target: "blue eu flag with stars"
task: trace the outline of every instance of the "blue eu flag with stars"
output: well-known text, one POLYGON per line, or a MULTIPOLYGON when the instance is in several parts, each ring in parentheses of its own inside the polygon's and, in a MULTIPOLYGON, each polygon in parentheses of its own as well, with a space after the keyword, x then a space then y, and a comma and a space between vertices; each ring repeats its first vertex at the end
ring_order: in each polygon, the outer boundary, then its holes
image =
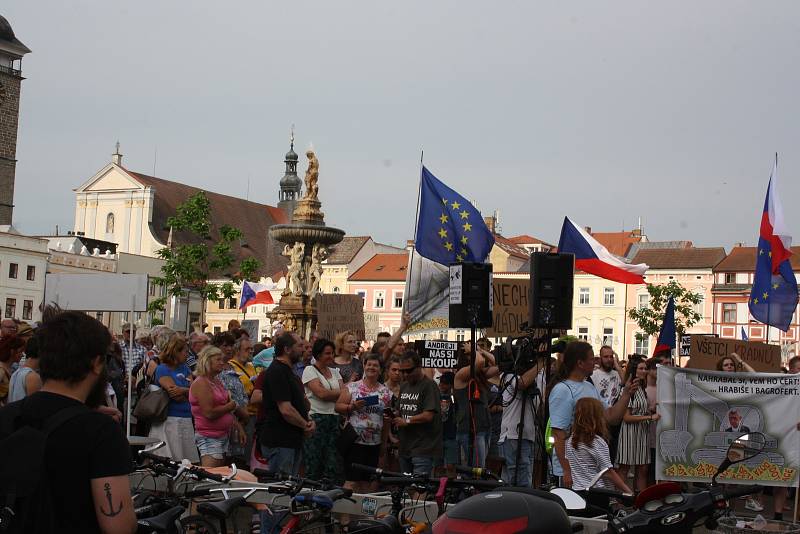
POLYGON ((445 265, 464 262, 484 262, 488 256, 495 241, 494 237, 486 225, 479 211, 469 202, 434 176, 428 169, 423 166, 421 176, 420 206, 416 234, 415 248, 420 255, 437 263, 445 265))

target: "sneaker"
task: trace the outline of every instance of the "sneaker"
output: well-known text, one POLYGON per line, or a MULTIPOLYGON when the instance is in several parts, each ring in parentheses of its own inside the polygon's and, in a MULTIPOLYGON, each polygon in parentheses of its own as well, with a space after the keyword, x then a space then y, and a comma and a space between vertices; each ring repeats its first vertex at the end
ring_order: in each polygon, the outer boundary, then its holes
POLYGON ((745 508, 751 511, 760 512, 764 510, 764 508, 762 504, 758 502, 755 498, 749 497, 746 502, 745 508))

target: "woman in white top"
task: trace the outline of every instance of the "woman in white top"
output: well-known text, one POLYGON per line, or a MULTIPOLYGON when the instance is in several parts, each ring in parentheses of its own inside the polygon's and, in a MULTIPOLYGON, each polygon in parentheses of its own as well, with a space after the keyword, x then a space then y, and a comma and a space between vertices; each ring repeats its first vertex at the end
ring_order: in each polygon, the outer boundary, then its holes
POLYGON ((339 433, 339 417, 335 409, 336 403, 343 385, 343 381, 338 369, 333 367, 335 347, 331 341, 319 338, 312 347, 313 363, 304 369, 302 379, 310 406, 309 414, 316 426, 315 432, 303 441, 303 457, 305 465, 305 477, 314 480, 325 478, 334 480, 339 478, 338 468, 340 464, 336 444, 339 433))

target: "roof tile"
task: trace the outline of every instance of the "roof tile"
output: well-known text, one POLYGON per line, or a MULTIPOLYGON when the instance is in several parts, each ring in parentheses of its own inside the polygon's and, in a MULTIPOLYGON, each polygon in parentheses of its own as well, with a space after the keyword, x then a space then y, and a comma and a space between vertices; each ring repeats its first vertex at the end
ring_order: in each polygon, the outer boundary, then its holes
POLYGON ((712 268, 725 258, 725 251, 723 247, 711 247, 709 248, 681 248, 647 249, 641 249, 631 261, 632 264, 646 263, 650 269, 703 269, 712 268))
POLYGON ((394 254, 376 254, 360 268, 347 279, 350 281, 405 281, 408 262, 408 252, 394 254))

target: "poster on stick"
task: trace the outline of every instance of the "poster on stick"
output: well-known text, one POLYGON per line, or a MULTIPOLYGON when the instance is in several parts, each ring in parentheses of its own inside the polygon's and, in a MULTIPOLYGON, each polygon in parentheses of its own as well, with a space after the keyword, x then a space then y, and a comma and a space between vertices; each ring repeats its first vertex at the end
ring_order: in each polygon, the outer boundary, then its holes
POLYGON ((365 340, 365 326, 363 308, 363 298, 359 295, 335 294, 319 294, 316 296, 317 312, 318 316, 317 327, 318 336, 325 339, 334 340, 337 333, 350 330, 354 332, 357 340, 365 340))
POLYGON ((458 351, 458 342, 441 341, 431 340, 417 340, 415 343, 415 349, 421 357, 421 368, 437 368, 452 369, 456 367, 458 362, 457 349, 458 351))
POLYGON ((690 359, 686 367, 697 369, 715 370, 717 361, 721 358, 735 352, 741 359, 755 370, 761 372, 781 372, 781 351, 779 346, 759 342, 720 338, 711 336, 693 334, 690 339, 691 341, 689 353, 690 359))
POLYGON ((762 432, 766 437, 766 445, 763 451, 749 460, 733 465, 718 477, 719 482, 727 484, 754 484, 791 487, 797 485, 800 460, 799 434, 796 426, 800 420, 800 375, 756 373, 736 373, 658 366, 657 375, 659 420, 657 429, 656 450, 656 479, 684 482, 709 482, 724 457, 729 444, 739 436, 749 432, 762 432))
POLYGON ((250 319, 246 319, 241 322, 241 328, 247 332, 250 338, 254 344, 260 341, 259 330, 259 320, 250 319))
POLYGON ((529 322, 529 306, 528 302, 530 285, 530 277, 520 278, 503 278, 496 276, 492 280, 493 292, 493 325, 486 330, 486 337, 495 337, 518 336, 523 335, 522 324, 529 322))

